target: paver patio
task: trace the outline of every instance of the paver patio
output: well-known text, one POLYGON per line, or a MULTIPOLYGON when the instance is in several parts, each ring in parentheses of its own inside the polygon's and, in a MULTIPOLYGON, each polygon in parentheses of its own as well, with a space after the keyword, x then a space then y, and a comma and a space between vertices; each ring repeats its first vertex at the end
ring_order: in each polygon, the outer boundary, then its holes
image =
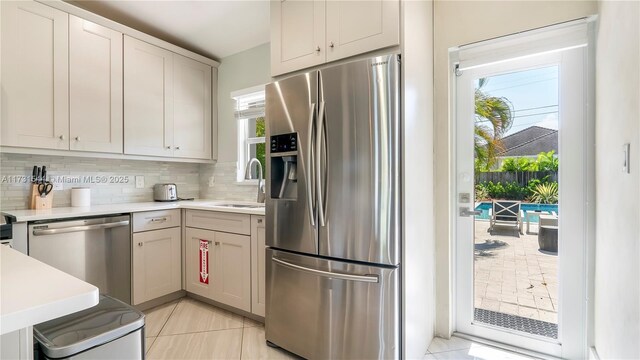
MULTIPOLYGON (((506 227, 497 227, 493 233, 488 233, 489 221, 475 220, 475 293, 474 304, 476 308, 499 312, 553 323, 557 324, 558 293, 557 266, 557 253, 540 252, 536 234, 519 234, 517 230, 506 227)), ((537 231, 537 225, 532 224, 531 231, 537 231)))

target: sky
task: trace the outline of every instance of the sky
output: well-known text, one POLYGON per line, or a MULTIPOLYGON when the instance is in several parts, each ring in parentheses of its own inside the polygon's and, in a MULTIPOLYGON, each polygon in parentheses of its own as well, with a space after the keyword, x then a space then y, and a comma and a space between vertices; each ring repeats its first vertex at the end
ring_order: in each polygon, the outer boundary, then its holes
POLYGON ((531 126, 539 126, 558 130, 558 66, 550 66, 489 77, 482 89, 484 92, 494 96, 507 98, 512 104, 514 112, 514 120, 511 128, 504 136, 512 134, 531 126))

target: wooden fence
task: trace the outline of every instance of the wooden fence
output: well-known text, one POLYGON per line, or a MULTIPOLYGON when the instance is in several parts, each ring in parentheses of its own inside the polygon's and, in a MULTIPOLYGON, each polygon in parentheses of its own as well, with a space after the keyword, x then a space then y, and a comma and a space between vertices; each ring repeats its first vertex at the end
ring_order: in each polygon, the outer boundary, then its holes
POLYGON ((535 172, 482 172, 476 173, 475 178, 476 184, 490 181, 494 183, 507 183, 516 182, 521 186, 526 186, 531 180, 536 179, 542 180, 548 176, 548 181, 558 181, 558 176, 557 172, 543 171, 539 171, 535 172))

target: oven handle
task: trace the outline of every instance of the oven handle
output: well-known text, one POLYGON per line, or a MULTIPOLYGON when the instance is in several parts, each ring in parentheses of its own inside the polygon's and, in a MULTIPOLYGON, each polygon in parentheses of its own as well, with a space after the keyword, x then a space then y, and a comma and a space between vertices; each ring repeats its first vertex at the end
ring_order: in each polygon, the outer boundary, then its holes
POLYGON ((110 223, 89 225, 66 227, 67 228, 45 229, 41 229, 33 230, 33 236, 48 235, 59 234, 91 230, 108 229, 112 228, 125 226, 129 225, 130 221, 128 220, 124 220, 122 221, 110 223))
POLYGON ((273 256, 272 260, 277 263, 290 268, 301 271, 325 277, 342 280, 375 283, 379 283, 379 277, 376 275, 358 275, 342 273, 333 272, 321 270, 314 269, 290 263, 274 257, 273 256))

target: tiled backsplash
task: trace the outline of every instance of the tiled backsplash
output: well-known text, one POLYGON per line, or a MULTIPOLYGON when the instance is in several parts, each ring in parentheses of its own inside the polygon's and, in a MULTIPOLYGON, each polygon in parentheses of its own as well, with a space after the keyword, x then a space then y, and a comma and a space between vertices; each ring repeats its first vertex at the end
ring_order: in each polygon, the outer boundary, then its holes
POLYGON ((201 167, 201 198, 205 198, 229 200, 256 201, 257 195, 257 185, 237 185, 236 162, 226 162, 224 163, 216 163, 215 166, 201 167), (208 186, 212 175, 214 179, 213 186, 208 186))
POLYGON ((74 187, 91 187, 91 204, 102 204, 153 201, 153 185, 157 183, 172 182, 177 184, 180 197, 199 197, 199 164, 191 164, 144 161, 32 155, 2 153, 0 157, 1 162, 0 195, 1 206, 3 210, 27 208, 30 184, 19 177, 30 177, 34 165, 46 165, 48 177, 53 181, 62 182, 63 190, 54 191, 53 207, 71 206, 70 189, 74 187), (144 188, 135 188, 135 175, 144 175, 144 188))
POLYGON ((236 185, 236 163, 202 164, 176 163, 169 162, 105 159, 0 153, 0 208, 4 210, 25 209, 28 205, 29 189, 28 178, 31 174, 33 166, 47 166, 48 178, 62 182, 64 190, 54 191, 53 207, 71 206, 70 189, 74 187, 91 187, 91 204, 104 204, 153 201, 153 185, 157 183, 177 183, 179 197, 189 197, 228 200, 256 201, 256 186, 236 185), (135 175, 144 175, 145 187, 138 190, 135 186, 135 175), (214 175, 214 184, 210 188, 209 179, 214 175), (125 179, 126 183, 118 183, 111 181, 125 179), (96 183, 104 181, 106 176, 106 184, 96 183))

